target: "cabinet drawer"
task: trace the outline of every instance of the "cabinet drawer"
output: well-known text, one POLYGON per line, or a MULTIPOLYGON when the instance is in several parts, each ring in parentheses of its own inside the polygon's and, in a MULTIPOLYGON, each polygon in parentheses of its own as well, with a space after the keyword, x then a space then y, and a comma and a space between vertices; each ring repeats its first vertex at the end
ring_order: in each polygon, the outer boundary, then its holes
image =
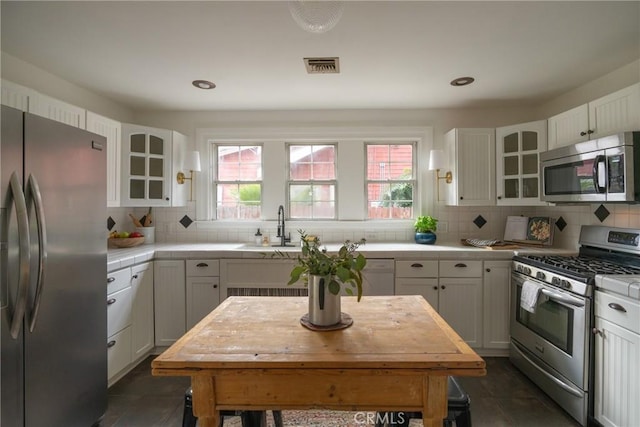
POLYGON ((107 297, 107 336, 110 336, 128 326, 131 324, 132 294, 132 287, 129 287, 110 294, 107 297))
POLYGON ((109 379, 120 372, 131 363, 132 357, 131 327, 130 326, 114 335, 109 337, 107 341, 108 376, 109 379))
POLYGON ((199 260, 186 260, 186 277, 201 276, 219 276, 219 260, 203 259, 199 260))
POLYGON ((130 286, 131 282, 131 268, 125 268, 107 274, 107 294, 112 293, 130 286))
POLYGON ((482 261, 456 260, 454 261, 440 261, 440 277, 482 277, 482 261))
POLYGON ((635 333, 640 333, 640 302, 628 299, 607 293, 596 291, 595 296, 595 315, 618 325, 635 333))
POLYGON ((438 277, 438 261, 434 260, 432 261, 417 260, 413 261, 396 261, 395 265, 396 277, 438 277))

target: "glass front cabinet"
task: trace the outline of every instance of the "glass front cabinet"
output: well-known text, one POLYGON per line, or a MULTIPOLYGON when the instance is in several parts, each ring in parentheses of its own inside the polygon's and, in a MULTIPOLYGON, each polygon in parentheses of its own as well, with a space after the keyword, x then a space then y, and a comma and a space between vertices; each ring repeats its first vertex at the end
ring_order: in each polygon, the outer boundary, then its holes
POLYGON ((496 200, 498 205, 508 206, 513 205, 547 205, 540 198, 539 154, 547 149, 547 135, 546 120, 504 127, 496 129, 496 200))
POLYGON ((184 136, 170 130, 160 129, 128 124, 122 124, 122 155, 121 206, 185 206, 184 190, 177 186, 175 177, 180 168, 184 151, 184 136))

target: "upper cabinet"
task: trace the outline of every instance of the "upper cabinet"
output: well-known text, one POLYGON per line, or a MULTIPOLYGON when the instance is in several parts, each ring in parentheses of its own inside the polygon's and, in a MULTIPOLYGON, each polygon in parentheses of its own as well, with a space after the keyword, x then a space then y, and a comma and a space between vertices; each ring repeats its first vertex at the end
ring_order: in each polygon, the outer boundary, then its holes
POLYGON ((42 94, 32 89, 4 80, 2 80, 2 104, 27 112, 83 129, 86 129, 86 110, 42 94))
POLYGON ((445 147, 451 167, 453 178, 452 183, 446 185, 447 191, 447 204, 457 206, 480 206, 495 205, 495 129, 477 128, 475 129, 453 129, 445 135, 445 147))
POLYGON ((86 119, 86 126, 87 130, 100 135, 106 137, 107 145, 107 207, 120 207, 120 201, 121 173, 120 167, 121 161, 121 123, 94 113, 87 110, 86 119))
POLYGON ((562 113, 548 119, 548 148, 552 149, 609 135, 617 132, 640 129, 640 83, 638 83, 562 113))
POLYGON ((516 125, 498 128, 496 130, 496 201, 498 205, 546 205, 546 202, 541 202, 539 195, 539 154, 547 149, 547 122, 543 120, 516 125))
POLYGON ((184 153, 185 137, 177 132, 131 124, 122 124, 122 157, 121 206, 154 206, 159 207, 182 206, 186 204, 184 185, 177 184, 176 175, 180 169, 184 153))

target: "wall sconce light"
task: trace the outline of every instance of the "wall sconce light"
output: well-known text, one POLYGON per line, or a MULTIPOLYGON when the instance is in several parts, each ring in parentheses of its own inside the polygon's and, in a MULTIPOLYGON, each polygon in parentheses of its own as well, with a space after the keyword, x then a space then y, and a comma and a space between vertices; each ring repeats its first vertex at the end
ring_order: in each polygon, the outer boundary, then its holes
POLYGON ((198 151, 190 151, 185 153, 185 158, 183 164, 183 170, 190 170, 190 177, 186 177, 182 171, 177 173, 177 184, 184 184, 186 180, 191 180, 190 195, 189 201, 193 201, 193 189, 194 185, 193 176, 193 172, 197 172, 201 171, 200 156, 198 151))
POLYGON ((447 171, 444 176, 440 176, 439 173, 440 169, 442 169, 447 166, 445 159, 443 150, 430 150, 430 155, 428 167, 429 170, 435 170, 436 172, 437 201, 440 201, 439 188, 440 180, 444 179, 447 184, 451 184, 453 179, 451 171, 447 171))

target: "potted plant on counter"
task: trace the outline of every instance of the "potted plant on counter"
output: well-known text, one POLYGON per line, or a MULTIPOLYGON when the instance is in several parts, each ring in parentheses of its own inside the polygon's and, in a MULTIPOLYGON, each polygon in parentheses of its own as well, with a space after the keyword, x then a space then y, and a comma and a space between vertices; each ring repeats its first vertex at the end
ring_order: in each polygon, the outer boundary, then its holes
POLYGON ((275 251, 273 256, 296 259, 296 264, 290 273, 289 285, 296 283, 300 280, 304 280, 307 284, 309 296, 309 313, 301 319, 302 323, 307 326, 306 322, 313 326, 330 328, 343 322, 340 303, 342 289, 348 295, 356 295, 359 302, 362 296, 362 284, 363 280, 362 271, 366 264, 366 258, 360 253, 355 253, 359 246, 365 243, 365 238, 357 242, 345 241, 336 253, 331 253, 321 246, 318 237, 308 236, 303 230, 299 230, 301 241, 301 252, 295 255, 288 252, 275 251))
POLYGON ((438 220, 431 216, 427 215, 425 216, 418 216, 414 224, 415 232, 415 242, 421 244, 434 244, 436 241, 437 236, 436 236, 435 232, 437 228, 437 224, 438 220))

